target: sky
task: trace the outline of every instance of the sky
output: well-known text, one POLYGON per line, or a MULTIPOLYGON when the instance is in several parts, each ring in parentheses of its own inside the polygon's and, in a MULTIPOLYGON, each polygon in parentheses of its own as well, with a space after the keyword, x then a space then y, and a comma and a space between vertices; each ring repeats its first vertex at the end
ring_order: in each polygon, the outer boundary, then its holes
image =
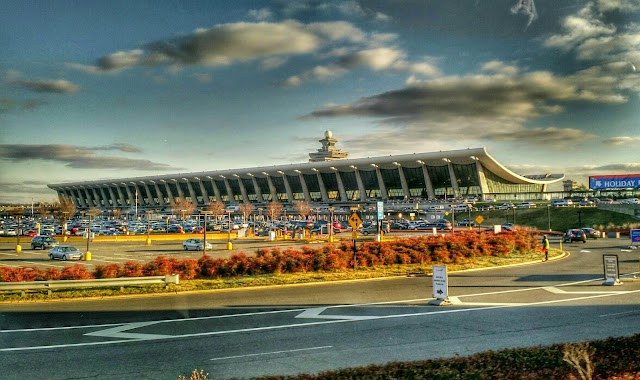
POLYGON ((337 146, 353 158, 483 147, 498 161, 518 174, 564 173, 566 178, 588 185, 588 175, 640 173, 640 46, 640 0, 363 0, 359 1, 129 0, 41 1, 3 0, 0 15, 0 203, 50 202, 58 197, 45 185, 54 183, 305 163, 328 129, 338 141, 337 146))

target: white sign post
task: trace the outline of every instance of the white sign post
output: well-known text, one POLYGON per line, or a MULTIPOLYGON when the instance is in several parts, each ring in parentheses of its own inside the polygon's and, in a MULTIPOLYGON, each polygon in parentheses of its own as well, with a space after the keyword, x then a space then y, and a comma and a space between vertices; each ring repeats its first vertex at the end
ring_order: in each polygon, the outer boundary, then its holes
POLYGON ((616 255, 604 255, 603 260, 605 280, 602 285, 607 285, 611 286, 622 285, 622 282, 619 281, 619 277, 618 256, 616 255))
POLYGON ((450 304, 450 301, 448 299, 448 281, 447 266, 437 266, 433 265, 433 297, 435 300, 430 301, 429 304, 434 305, 440 306, 441 305, 450 304))

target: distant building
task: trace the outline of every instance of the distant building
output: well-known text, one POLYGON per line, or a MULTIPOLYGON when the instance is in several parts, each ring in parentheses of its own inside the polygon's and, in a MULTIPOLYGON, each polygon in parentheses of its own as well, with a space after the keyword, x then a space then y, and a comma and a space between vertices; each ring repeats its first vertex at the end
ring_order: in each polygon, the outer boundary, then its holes
POLYGON ((95 207, 106 209, 131 209, 135 206, 144 209, 162 210, 171 208, 177 198, 186 198, 201 208, 214 201, 235 204, 248 202, 260 205, 275 201, 287 204, 303 200, 314 203, 333 204, 384 201, 415 201, 475 197, 479 199, 548 199, 548 185, 564 179, 563 174, 550 174, 523 176, 510 171, 488 154, 485 148, 481 148, 348 159, 348 153, 336 148, 336 140, 329 130, 321 141, 322 148, 309 154, 309 162, 296 164, 138 177, 64 183, 47 185, 61 196, 70 197, 79 209, 95 207))
POLYGON ((570 180, 564 180, 563 182, 562 180, 563 186, 563 187, 564 192, 571 192, 577 189, 578 187, 578 185, 576 181, 570 180))

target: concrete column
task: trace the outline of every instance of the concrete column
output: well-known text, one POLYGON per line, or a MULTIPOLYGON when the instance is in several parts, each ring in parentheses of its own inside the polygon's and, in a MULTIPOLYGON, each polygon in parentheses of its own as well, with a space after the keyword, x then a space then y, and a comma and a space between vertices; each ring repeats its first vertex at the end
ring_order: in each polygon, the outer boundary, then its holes
POLYGON ((254 190, 256 193, 258 199, 260 203, 264 202, 263 195, 261 190, 255 177, 253 176, 251 176, 253 185, 254 186, 254 190))
POLYGON ((242 195, 243 202, 248 203, 250 202, 248 196, 246 189, 240 177, 238 176, 239 177, 235 177, 238 182, 239 187, 241 192, 241 197, 242 195))
POLYGON ((366 191, 363 183, 361 178, 359 169, 355 168, 355 174, 358 187, 361 201, 366 201, 366 191))
POLYGON ((168 182, 164 181, 164 184, 167 196, 169 199, 169 205, 167 206, 174 206, 175 202, 176 195, 172 192, 168 182))
POLYGON ((94 207, 94 200, 89 188, 85 187, 81 189, 84 192, 85 200, 87 207, 91 208, 94 207))
POLYGON ((189 195, 191 198, 192 203, 197 206, 198 205, 197 196, 189 179, 188 180, 187 178, 186 183, 189 193, 189 195))
POLYGON ((121 184, 124 185, 125 191, 129 200, 129 207, 135 206, 135 197, 133 193, 131 191, 128 185, 124 183, 121 184))
POLYGON ((308 187, 304 178, 304 175, 300 172, 298 172, 298 173, 301 183, 305 200, 305 201, 310 202, 311 200, 310 191, 309 193, 308 187))
POLYGON ((160 187, 157 182, 153 181, 152 180, 152 185, 153 185, 157 195, 158 199, 158 206, 165 206, 166 204, 164 200, 164 194, 160 189, 160 187))
POLYGON ((209 205, 211 202, 210 203, 209 195, 204 185, 203 181, 199 179, 198 182, 203 199, 203 202, 205 206, 209 205))
POLYGON ((288 178, 286 174, 282 174, 283 181, 285 186, 286 193, 287 193, 288 202, 291 203, 293 202, 293 195, 290 184, 288 180, 288 178))
POLYGON ((460 196, 459 192, 459 188, 457 182, 457 178, 456 178, 454 170, 453 171, 453 166, 450 160, 447 160, 447 165, 449 172, 451 182, 454 195, 454 197, 458 197, 460 196))
POLYGON ((346 191, 338 170, 334 170, 336 177, 338 185, 340 197, 341 202, 342 201, 348 201, 348 198, 346 194, 346 191))
POLYGON ((87 206, 82 194, 78 188, 75 188, 74 193, 77 200, 77 202, 81 207, 82 208, 86 208, 87 206))
POLYGON ((186 199, 184 192, 182 190, 180 184, 179 186, 179 181, 175 180, 172 180, 176 186, 177 191, 178 193, 178 197, 183 198, 181 199, 186 199))
POLYGON ((124 195, 120 186, 121 185, 114 184, 115 187, 118 194, 119 199, 121 203, 119 206, 120 207, 124 207, 128 204, 126 204, 126 199, 124 195))
POLYGON ((381 197, 384 200, 388 200, 388 193, 385 185, 383 179, 380 169, 376 165, 376 175, 378 180, 381 197))
POLYGON ((278 200, 277 192, 275 186, 274 186, 270 176, 268 174, 267 179, 267 180, 271 194, 272 200, 270 201, 274 201, 278 200))
POLYGON ((235 201, 235 194, 234 194, 227 178, 223 178, 223 181, 225 185, 229 199, 230 204, 231 203, 235 201))
POLYGON ((322 177, 319 171, 316 173, 318 180, 322 198, 323 202, 325 203, 329 202, 329 200, 327 190, 322 179, 322 177))
POLYGON ((432 200, 436 198, 435 195, 432 182, 430 178, 430 176, 427 169, 427 166, 424 164, 421 165, 424 179, 426 187, 428 199, 432 200))
POLYGON ((219 190, 217 186, 216 185, 215 180, 211 179, 210 178, 211 183, 214 193, 215 200, 219 202, 222 202, 222 198, 219 190))
POLYGON ((103 207, 103 206, 102 202, 104 198, 103 198, 98 194, 97 189, 95 186, 91 188, 92 196, 96 203, 96 207, 103 207))
POLYGON ((113 185, 113 184, 111 185, 107 185, 107 190, 109 193, 112 203, 112 207, 119 207, 118 198, 114 192, 113 185))
POLYGON ((403 171, 401 166, 397 164, 397 168, 399 175, 399 176, 405 199, 409 199, 411 197, 406 179, 406 178, 403 171))
POLYGON ((112 206, 109 201, 110 201, 111 198, 108 196, 106 194, 103 186, 100 186, 99 189, 101 196, 102 199, 104 199, 104 207, 106 207, 111 208, 112 206))
MULTIPOLYGON (((485 197, 485 194, 489 193, 489 189, 485 174, 482 165, 479 160, 476 159, 475 161, 477 173, 480 185, 482 199, 486 198, 485 197)), ((544 188, 543 191, 545 191, 544 188)))

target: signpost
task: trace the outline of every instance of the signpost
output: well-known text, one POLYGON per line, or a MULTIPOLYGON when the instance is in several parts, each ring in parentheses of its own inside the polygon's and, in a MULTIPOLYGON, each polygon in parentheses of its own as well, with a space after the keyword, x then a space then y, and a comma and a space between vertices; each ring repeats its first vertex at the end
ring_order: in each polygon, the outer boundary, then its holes
POLYGON ((606 285, 613 286, 623 284, 619 280, 619 276, 618 255, 603 255, 604 274, 605 280, 602 285, 606 285))
POLYGON ((353 211, 351 215, 348 220, 349 224, 352 228, 353 247, 354 259, 354 272, 357 268, 357 257, 356 255, 357 251, 356 247, 357 229, 360 225, 362 223, 362 219, 358 213, 359 212, 353 211))
POLYGON ((433 268, 433 286, 432 284, 433 292, 433 297, 435 300, 430 301, 429 304, 438 306, 446 304, 450 304, 448 297, 448 280, 447 267, 434 265, 433 268))

